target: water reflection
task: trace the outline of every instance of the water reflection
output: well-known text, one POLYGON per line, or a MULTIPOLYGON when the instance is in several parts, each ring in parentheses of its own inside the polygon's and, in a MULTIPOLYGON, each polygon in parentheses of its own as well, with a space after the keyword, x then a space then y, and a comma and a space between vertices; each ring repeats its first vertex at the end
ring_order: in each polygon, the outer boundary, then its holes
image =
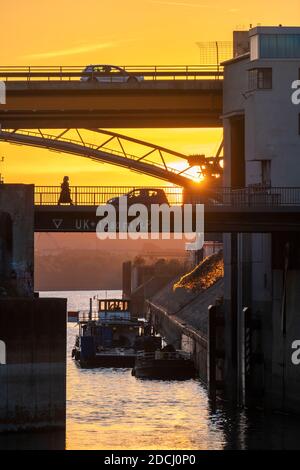
MULTIPOLYGON (((224 433, 218 423, 210 422, 208 418, 209 410, 207 404, 206 392, 198 381, 194 380, 183 382, 141 381, 132 376, 130 370, 96 370, 82 370, 76 367, 70 360, 68 366, 67 448, 103 449, 108 450, 135 449, 221 449, 225 446, 224 433)), ((71 336, 75 336, 77 330, 71 327, 68 331, 71 345, 71 336)))
POLYGON ((209 402, 205 389, 199 381, 193 380, 181 382, 141 381, 132 376, 130 370, 95 369, 91 370, 82 370, 76 367, 70 354, 77 331, 76 325, 68 324, 67 423, 66 435, 62 432, 0 435, 0 449, 92 449, 115 450, 145 449, 150 450, 169 449, 192 450, 212 449, 216 450, 235 449, 300 449, 300 419, 282 415, 265 416, 261 413, 249 413, 245 411, 231 410, 220 405, 216 408, 209 402))
POLYGON ((217 409, 210 404, 209 421, 217 423, 223 431, 225 443, 224 450, 300 450, 300 417, 281 414, 266 414, 260 411, 235 410, 227 407, 218 405, 217 409))

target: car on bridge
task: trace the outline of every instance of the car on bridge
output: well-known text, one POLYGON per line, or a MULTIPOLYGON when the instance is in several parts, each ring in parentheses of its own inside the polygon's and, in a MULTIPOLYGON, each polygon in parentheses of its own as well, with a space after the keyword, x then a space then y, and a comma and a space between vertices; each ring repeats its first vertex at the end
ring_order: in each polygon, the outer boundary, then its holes
POLYGON ((124 69, 120 67, 111 65, 88 65, 83 71, 84 74, 90 74, 81 76, 81 81, 86 82, 95 81, 103 83, 130 83, 135 84, 140 82, 144 80, 144 76, 137 76, 133 74, 128 72, 124 69), (98 76, 94 76, 94 74, 98 74, 102 74, 98 76))
POLYGON ((125 197, 127 199, 127 203, 128 207, 132 206, 134 204, 141 204, 145 205, 149 209, 152 204, 156 204, 160 205, 165 204, 170 205, 166 195, 163 189, 149 188, 142 188, 140 189, 135 189, 128 193, 120 197, 116 197, 109 200, 107 203, 112 205, 117 208, 118 208, 120 204, 120 199, 125 197))

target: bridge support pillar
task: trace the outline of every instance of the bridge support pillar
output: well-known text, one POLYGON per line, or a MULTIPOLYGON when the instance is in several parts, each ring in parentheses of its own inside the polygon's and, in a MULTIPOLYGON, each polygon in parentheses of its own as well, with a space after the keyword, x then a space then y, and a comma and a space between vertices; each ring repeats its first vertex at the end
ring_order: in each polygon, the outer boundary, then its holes
POLYGON ((65 429, 66 401, 66 299, 43 299, 35 298, 33 280, 34 256, 34 187, 25 185, 9 185, 1 184, 0 190, 0 216, 0 432, 56 428, 65 429))
POLYGON ((0 298, 0 341, 5 349, 5 353, 0 354, 0 432, 10 432, 54 429, 55 428, 65 430, 66 412, 66 300, 62 299, 0 298))
POLYGON ((237 328, 238 322, 238 300, 237 296, 238 280, 238 262, 237 258, 238 254, 237 245, 237 234, 224 235, 224 263, 225 275, 224 279, 225 283, 224 288, 224 300, 225 322, 224 332, 225 338, 225 394, 227 399, 233 403, 237 403, 238 391, 238 350, 237 346, 238 342, 238 332, 237 328))
MULTIPOLYGON (((33 296, 34 286, 34 271, 33 267, 34 247, 34 185, 12 184, 0 184, 0 211, 3 211, 9 215, 12 221, 11 239, 10 243, 11 249, 10 258, 7 275, 6 284, 10 295, 23 296, 33 296)), ((7 245, 6 254, 9 248, 7 245)))

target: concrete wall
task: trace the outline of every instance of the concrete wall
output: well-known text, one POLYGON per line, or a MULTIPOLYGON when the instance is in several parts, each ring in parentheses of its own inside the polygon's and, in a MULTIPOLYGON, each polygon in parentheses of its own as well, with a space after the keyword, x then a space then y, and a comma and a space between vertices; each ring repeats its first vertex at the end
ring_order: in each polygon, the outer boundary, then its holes
POLYGON ((11 260, 12 256, 12 223, 10 215, 4 212, 0 213, 0 297, 9 294, 9 290, 8 281, 10 273, 11 260))
POLYGON ((165 339, 168 344, 172 344, 177 349, 181 349, 191 354, 200 379, 207 384, 207 337, 199 331, 184 322, 176 316, 172 315, 150 302, 148 302, 148 305, 151 322, 157 332, 161 334, 165 339))
POLYGON ((147 280, 134 291, 131 294, 131 314, 135 317, 139 318, 143 318, 147 312, 146 304, 146 300, 152 297, 164 287, 170 280, 170 276, 156 276, 151 278, 147 280))
POLYGON ((54 428, 65 428, 66 412, 66 300, 60 299, 37 299, 20 298, 16 299, 0 299, 0 341, 5 344, 6 354, 6 364, 0 364, 0 432, 54 428))
POLYGON ((300 307, 300 270, 292 270, 287 273, 287 279, 285 284, 283 271, 275 270, 273 278, 273 283, 274 297, 272 313, 273 330, 271 346, 272 350, 272 370, 270 387, 266 391, 266 405, 270 407, 288 412, 292 411, 300 413, 300 366, 292 363, 292 355, 294 351, 292 348, 293 341, 300 341, 300 317, 299 313, 300 307), (283 314, 285 317, 286 328, 282 326, 283 314), (283 294, 286 287, 285 298, 283 294))
POLYGON ((230 136, 230 120, 233 116, 244 114, 246 119, 245 138, 246 184, 262 183, 262 160, 271 160, 271 180, 272 186, 299 186, 300 161, 299 157, 300 149, 299 126, 299 106, 295 106, 292 102, 292 82, 298 79, 299 73, 299 60, 257 60, 251 61, 249 57, 241 60, 237 60, 225 66, 223 103, 225 154, 225 186, 230 186, 231 153, 230 136), (272 89, 249 90, 249 69, 262 68, 272 68, 273 80, 273 85, 272 89))
POLYGON ((10 263, 8 281, 16 296, 33 296, 34 286, 34 276, 33 264, 34 254, 34 234, 33 230, 34 218, 34 185, 12 184, 2 184, 0 187, 0 210, 9 214, 12 220, 12 253, 10 263))
POLYGON ((248 124, 246 134, 247 183, 260 183, 262 178, 261 169, 261 163, 254 160, 271 160, 271 180, 272 186, 299 186, 300 161, 299 156, 300 149, 299 126, 299 106, 295 106, 291 100, 292 91, 291 86, 292 82, 298 79, 299 71, 299 60, 257 60, 247 65, 253 67, 271 67, 273 71, 273 90, 260 90, 250 93, 245 105, 248 124))

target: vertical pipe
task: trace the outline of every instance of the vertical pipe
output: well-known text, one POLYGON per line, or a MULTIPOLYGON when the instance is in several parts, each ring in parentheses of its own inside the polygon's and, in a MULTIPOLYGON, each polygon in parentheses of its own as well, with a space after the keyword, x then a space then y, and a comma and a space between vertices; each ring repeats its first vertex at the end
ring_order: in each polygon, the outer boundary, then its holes
POLYGON ((93 300, 94 299, 90 298, 90 302, 89 313, 89 320, 92 320, 92 312, 93 304, 93 300))
POLYGON ((247 407, 250 403, 252 390, 251 389, 251 373, 252 349, 252 330, 251 326, 252 322, 251 313, 251 308, 247 307, 243 309, 244 322, 243 335, 243 365, 242 369, 243 377, 242 384, 243 382, 243 406, 247 407))
POLYGON ((210 306, 208 309, 208 345, 207 358, 208 364, 207 362, 208 376, 208 390, 209 396, 212 400, 216 400, 216 322, 217 310, 216 306, 210 306))

